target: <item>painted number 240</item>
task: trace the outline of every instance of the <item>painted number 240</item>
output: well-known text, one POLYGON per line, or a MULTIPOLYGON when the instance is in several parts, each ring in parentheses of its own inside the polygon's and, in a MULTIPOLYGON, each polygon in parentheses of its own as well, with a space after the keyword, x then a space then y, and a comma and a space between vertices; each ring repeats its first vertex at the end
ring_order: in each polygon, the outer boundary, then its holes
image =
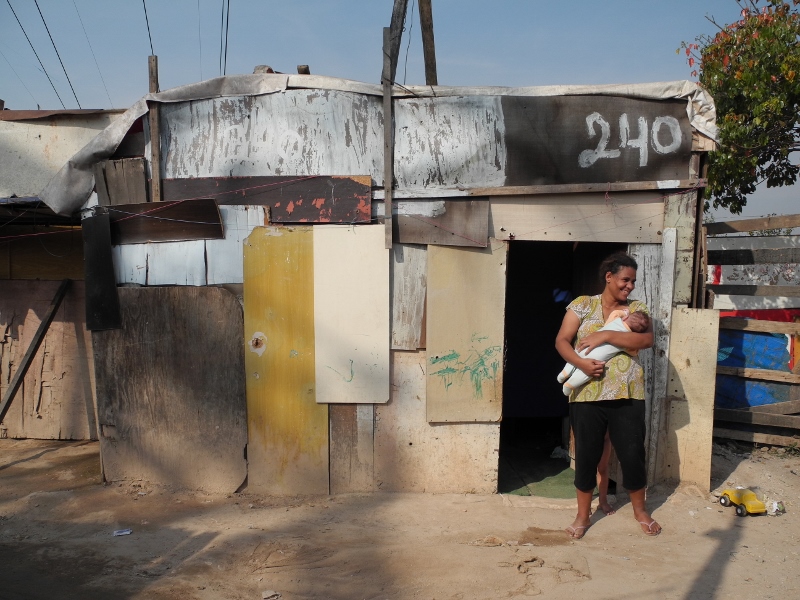
POLYGON ((578 158, 579 165, 584 168, 588 168, 600 159, 620 157, 622 148, 639 149, 639 166, 643 167, 647 165, 650 144, 657 154, 668 154, 676 151, 681 147, 682 137, 679 121, 675 118, 670 116, 660 116, 655 118, 650 129, 645 117, 638 117, 637 121, 638 129, 638 134, 635 138, 631 136, 631 130, 627 113, 623 113, 619 118, 619 135, 620 143, 618 149, 608 149, 608 145, 611 135, 611 128, 609 124, 597 111, 586 117, 587 130, 589 138, 594 138, 597 134, 595 125, 599 126, 600 132, 600 138, 595 148, 582 151, 578 158), (670 141, 667 145, 662 144, 659 135, 662 128, 666 128, 670 141))

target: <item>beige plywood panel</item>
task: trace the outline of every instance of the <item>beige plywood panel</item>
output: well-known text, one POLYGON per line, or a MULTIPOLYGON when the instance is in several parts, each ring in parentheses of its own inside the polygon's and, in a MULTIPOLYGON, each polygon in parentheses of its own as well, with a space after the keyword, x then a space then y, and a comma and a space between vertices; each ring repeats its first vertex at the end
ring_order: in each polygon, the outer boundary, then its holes
POLYGON ((414 350, 421 347, 423 336, 423 323, 425 308, 427 268, 427 250, 425 246, 402 244, 394 244, 392 249, 390 278, 391 294, 391 349, 414 350))
POLYGON ((244 330, 248 433, 248 489, 257 492, 284 495, 329 493, 328 442, 328 406, 317 404, 315 387, 313 237, 312 228, 274 228, 258 227, 244 243, 244 330))
MULTIPOLYGON (((11 403, 2 425, 4 437, 21 438, 75 440, 96 439, 97 431, 94 402, 94 376, 91 339, 85 327, 85 295, 83 281, 73 281, 40 346, 33 358, 22 384, 11 403)), ((0 285, 0 397, 4 395, 60 284, 58 281, 3 281, 0 285)))
POLYGON ((430 246, 428 252, 427 330, 426 339, 428 354, 427 385, 427 417, 429 422, 494 422, 500 420, 502 412, 502 394, 507 243, 492 239, 488 247, 479 249, 430 246))
POLYGON ((705 490, 710 489, 712 439, 719 321, 719 311, 682 308, 673 311, 669 357, 669 377, 667 383, 668 417, 666 435, 666 445, 661 458, 660 479, 694 484, 705 490))
POLYGON ((389 398, 389 351, 390 331, 389 308, 389 250, 385 248, 385 230, 383 225, 351 226, 330 226, 315 227, 313 231, 313 291, 316 400, 320 403, 386 403, 389 398))
POLYGON ((661 243, 661 230, 664 225, 664 198, 654 192, 615 193, 607 198, 604 194, 574 194, 523 196, 495 196, 490 198, 490 237, 506 240, 583 241, 642 243, 661 243))
POLYGON ((498 455, 500 439, 500 423, 460 423, 432 424, 427 422, 425 397, 426 389, 424 374, 428 368, 426 351, 406 352, 394 351, 392 355, 392 398, 388 404, 375 406, 375 425, 374 454, 376 487, 383 491, 445 493, 466 493, 491 494, 497 491, 498 455))

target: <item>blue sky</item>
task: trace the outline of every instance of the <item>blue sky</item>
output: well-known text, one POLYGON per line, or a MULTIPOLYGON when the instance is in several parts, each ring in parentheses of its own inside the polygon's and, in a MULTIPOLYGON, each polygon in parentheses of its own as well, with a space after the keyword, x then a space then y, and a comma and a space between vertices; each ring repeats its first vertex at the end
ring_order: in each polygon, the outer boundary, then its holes
MULTIPOLYGON (((675 54, 681 43, 715 30, 706 15, 726 24, 740 16, 736 0, 574 0, 570 2, 534 0, 432 0, 439 83, 443 85, 497 85, 501 86, 626 83, 688 79, 691 73, 684 54, 675 54)), ((255 65, 267 64, 279 71, 294 73, 298 64, 309 64, 312 73, 379 83, 382 63, 382 28, 389 25, 393 0, 230 0, 227 61, 227 74, 251 73, 255 65)), ((37 0, 82 108, 125 108, 147 92, 147 60, 150 44, 141 0, 37 0), (79 15, 94 51, 93 57, 79 15)), ((165 89, 220 75, 221 0, 146 0, 154 52, 159 58, 161 89, 165 89)), ((0 0, 0 96, 11 109, 58 109, 62 107, 5 0, 0 0)), ((33 0, 10 0, 67 109, 78 107, 33 0)), ((407 20, 396 80, 412 84, 425 83, 416 0, 408 0, 414 17, 407 20)), ((791 188, 759 191, 742 214, 791 213, 795 191, 791 188)))

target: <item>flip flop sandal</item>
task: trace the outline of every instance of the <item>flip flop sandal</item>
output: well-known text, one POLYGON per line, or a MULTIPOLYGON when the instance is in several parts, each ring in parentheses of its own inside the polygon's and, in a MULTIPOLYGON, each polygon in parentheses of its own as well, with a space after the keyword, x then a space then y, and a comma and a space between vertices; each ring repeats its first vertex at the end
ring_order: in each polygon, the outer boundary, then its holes
POLYGON ((657 521, 653 520, 648 523, 643 521, 638 523, 643 526, 647 527, 647 531, 643 531, 645 535, 652 536, 656 536, 661 533, 661 529, 653 530, 653 525, 657 525, 657 521))
POLYGON ((572 539, 582 539, 589 527, 587 526, 578 526, 574 527, 572 526, 568 526, 565 531, 569 534, 572 539), (583 531, 578 536, 579 530, 583 531))

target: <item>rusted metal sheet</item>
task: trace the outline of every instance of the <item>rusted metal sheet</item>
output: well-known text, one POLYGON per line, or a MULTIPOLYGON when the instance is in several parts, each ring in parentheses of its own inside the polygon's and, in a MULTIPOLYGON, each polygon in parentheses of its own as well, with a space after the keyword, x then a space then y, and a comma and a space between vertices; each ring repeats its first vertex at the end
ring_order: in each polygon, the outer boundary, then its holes
POLYGON ((224 235, 219 209, 213 199, 197 199, 173 202, 145 203, 119 205, 108 208, 111 222, 111 237, 113 245, 152 242, 183 241, 206 239, 223 239, 224 235))
POLYGON ((248 489, 255 492, 277 494, 326 494, 329 488, 329 466, 328 406, 316 403, 314 330, 313 228, 258 228, 253 231, 244 244, 244 331, 248 434, 248 489))
POLYGON ((212 198, 220 205, 264 205, 270 207, 270 221, 282 223, 369 223, 371 216, 371 176, 264 176, 238 177, 209 177, 178 179, 167 179, 162 182, 163 200, 168 201, 202 198, 212 198))

